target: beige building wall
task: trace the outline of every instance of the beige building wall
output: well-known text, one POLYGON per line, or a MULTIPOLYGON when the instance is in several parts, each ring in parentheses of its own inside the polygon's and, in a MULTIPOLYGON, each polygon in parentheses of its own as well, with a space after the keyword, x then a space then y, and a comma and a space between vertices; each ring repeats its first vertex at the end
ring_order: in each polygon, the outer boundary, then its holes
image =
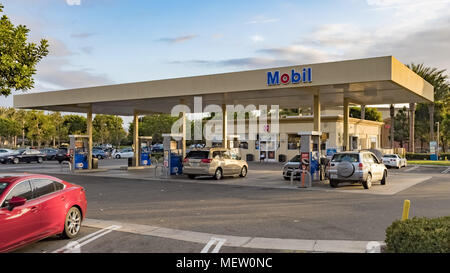
MULTIPOLYGON (((305 132, 313 130, 313 121, 312 117, 290 117, 280 119, 279 128, 279 133, 276 137, 274 155, 273 161, 279 161, 279 155, 285 155, 287 160, 299 154, 299 148, 292 140, 296 138, 299 140, 298 132, 305 132)), ((381 134, 383 123, 365 120, 349 118, 349 137, 354 140, 355 149, 359 149, 380 148, 381 134)), ((339 152, 343 145, 343 116, 322 116, 321 127, 321 133, 328 133, 328 139, 322 143, 321 147, 324 154, 328 148, 336 148, 339 152)), ((241 156, 245 160, 248 154, 253 155, 253 160, 260 161, 260 150, 256 148, 261 145, 258 141, 250 140, 245 141, 243 135, 240 139, 240 148, 238 148, 238 142, 231 144, 241 156)), ((214 144, 210 141, 206 141, 206 146, 210 147, 214 144)), ((221 142, 217 140, 216 145, 221 147, 221 142)))

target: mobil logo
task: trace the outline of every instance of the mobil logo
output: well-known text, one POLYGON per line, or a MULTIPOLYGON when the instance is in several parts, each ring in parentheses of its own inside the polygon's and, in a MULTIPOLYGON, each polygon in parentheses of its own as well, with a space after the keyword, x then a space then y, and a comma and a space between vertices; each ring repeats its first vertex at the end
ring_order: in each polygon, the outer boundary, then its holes
POLYGON ((293 83, 291 84, 306 83, 311 83, 312 81, 312 68, 309 67, 301 69, 298 73, 295 69, 292 69, 290 73, 286 73, 280 74, 280 71, 271 71, 267 72, 267 85, 271 86, 274 85, 286 84, 293 83))

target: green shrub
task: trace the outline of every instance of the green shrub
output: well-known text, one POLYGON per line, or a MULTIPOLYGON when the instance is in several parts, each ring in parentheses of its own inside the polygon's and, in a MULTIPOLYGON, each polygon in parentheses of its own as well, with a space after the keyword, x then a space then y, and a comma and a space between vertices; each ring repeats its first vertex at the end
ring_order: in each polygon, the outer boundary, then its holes
MULTIPOLYGON (((406 157, 407 160, 430 160, 430 154, 428 153, 406 153, 405 157, 406 157)), ((444 160, 446 156, 448 161, 449 159, 450 161, 450 153, 440 153, 439 155, 439 159, 442 160, 444 160)))
POLYGON ((429 218, 414 218, 403 221, 399 220, 394 222, 386 230, 386 252, 395 253, 450 253, 450 216, 431 219, 429 218))

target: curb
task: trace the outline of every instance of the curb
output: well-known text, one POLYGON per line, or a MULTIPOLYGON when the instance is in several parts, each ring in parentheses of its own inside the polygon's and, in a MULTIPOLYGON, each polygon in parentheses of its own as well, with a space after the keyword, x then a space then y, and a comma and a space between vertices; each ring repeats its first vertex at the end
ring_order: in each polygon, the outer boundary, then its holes
POLYGON ((207 244, 213 238, 219 238, 225 240, 224 246, 260 249, 284 250, 310 252, 350 253, 380 253, 385 242, 368 241, 332 240, 312 240, 292 239, 272 238, 252 237, 224 235, 174 229, 152 226, 137 224, 122 223, 120 222, 94 219, 84 219, 83 226, 101 229, 113 225, 121 226, 117 231, 130 233, 147 236, 151 236, 202 244, 207 244))

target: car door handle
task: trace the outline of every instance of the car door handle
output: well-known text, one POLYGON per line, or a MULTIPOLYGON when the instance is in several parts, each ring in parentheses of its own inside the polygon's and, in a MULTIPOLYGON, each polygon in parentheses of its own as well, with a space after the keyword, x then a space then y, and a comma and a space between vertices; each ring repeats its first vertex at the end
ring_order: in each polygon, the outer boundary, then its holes
POLYGON ((65 201, 65 196, 61 196, 61 200, 64 201, 65 201))
POLYGON ((32 208, 31 206, 31 212, 33 212, 34 213, 38 211, 38 207, 37 206, 33 206, 32 208))

